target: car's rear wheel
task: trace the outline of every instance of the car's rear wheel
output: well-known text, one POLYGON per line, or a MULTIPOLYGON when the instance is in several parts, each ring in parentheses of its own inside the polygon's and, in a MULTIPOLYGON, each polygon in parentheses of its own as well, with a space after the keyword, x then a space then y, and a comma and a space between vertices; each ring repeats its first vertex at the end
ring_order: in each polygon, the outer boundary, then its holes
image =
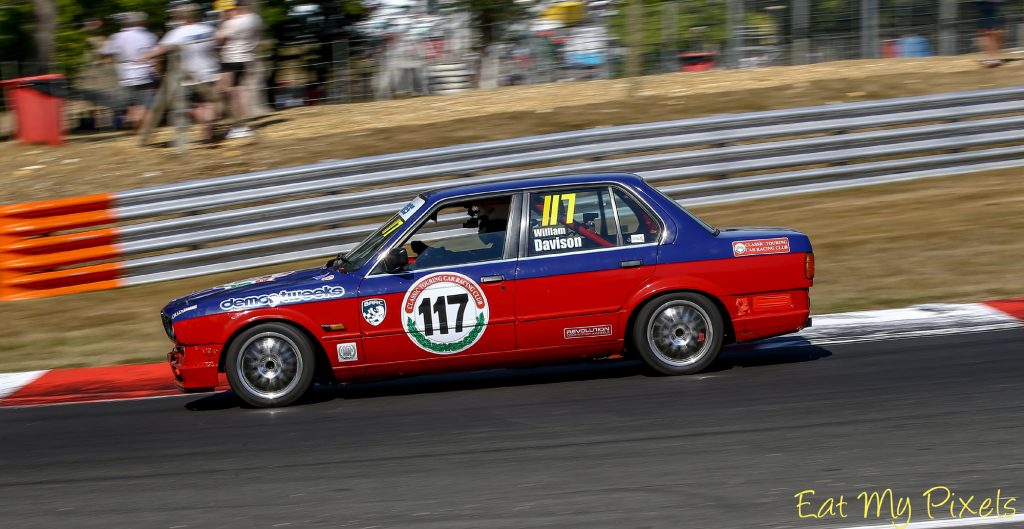
POLYGON ((257 407, 275 407, 288 405, 306 393, 312 384, 315 370, 315 356, 312 344, 305 335, 290 325, 278 323, 268 323, 258 325, 245 331, 233 340, 227 353, 225 370, 231 387, 244 402, 257 407))
POLYGON ((635 319, 633 338, 635 349, 649 366, 660 373, 671 375, 681 375, 699 372, 712 363, 722 347, 724 326, 722 316, 714 303, 705 296, 694 293, 672 293, 653 299, 640 310, 635 319))

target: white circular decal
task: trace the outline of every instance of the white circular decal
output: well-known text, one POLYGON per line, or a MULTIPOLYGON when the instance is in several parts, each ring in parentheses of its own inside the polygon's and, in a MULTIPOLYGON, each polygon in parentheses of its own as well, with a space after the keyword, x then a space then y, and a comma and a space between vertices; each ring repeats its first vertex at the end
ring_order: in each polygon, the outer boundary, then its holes
POLYGON ((441 272, 424 276, 414 283, 407 292, 402 302, 402 316, 403 326, 412 341, 421 348, 431 353, 448 355, 464 351, 479 341, 489 320, 489 309, 486 297, 477 284, 467 276, 451 272, 441 272))
POLYGON ((746 249, 746 248, 745 244, 741 243, 735 243, 734 246, 734 250, 736 254, 741 254, 745 253, 746 249))

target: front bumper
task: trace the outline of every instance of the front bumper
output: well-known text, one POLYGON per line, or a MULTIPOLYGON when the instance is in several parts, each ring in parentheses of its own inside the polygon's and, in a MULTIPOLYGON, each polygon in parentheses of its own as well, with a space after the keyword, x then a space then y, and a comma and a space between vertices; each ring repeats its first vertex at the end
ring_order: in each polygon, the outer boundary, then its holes
POLYGON ((218 385, 218 362, 221 350, 220 346, 210 345, 203 346, 177 346, 168 353, 168 361, 177 386, 184 392, 211 390, 218 385))

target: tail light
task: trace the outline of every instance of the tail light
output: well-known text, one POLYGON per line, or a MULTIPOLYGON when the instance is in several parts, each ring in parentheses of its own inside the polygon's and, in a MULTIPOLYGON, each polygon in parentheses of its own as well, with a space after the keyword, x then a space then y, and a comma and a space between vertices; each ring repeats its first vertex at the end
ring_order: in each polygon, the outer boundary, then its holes
POLYGON ((813 252, 807 252, 805 255, 805 259, 804 268, 805 278, 809 280, 813 280, 815 275, 815 260, 813 252))

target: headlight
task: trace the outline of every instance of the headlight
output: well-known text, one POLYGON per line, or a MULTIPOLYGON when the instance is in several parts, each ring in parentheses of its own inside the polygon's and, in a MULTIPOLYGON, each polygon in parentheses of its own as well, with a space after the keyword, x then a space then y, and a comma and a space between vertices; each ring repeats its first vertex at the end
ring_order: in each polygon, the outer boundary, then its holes
POLYGON ((170 317, 165 313, 161 312, 161 318, 165 332, 168 337, 172 342, 176 342, 173 325, 170 317))

